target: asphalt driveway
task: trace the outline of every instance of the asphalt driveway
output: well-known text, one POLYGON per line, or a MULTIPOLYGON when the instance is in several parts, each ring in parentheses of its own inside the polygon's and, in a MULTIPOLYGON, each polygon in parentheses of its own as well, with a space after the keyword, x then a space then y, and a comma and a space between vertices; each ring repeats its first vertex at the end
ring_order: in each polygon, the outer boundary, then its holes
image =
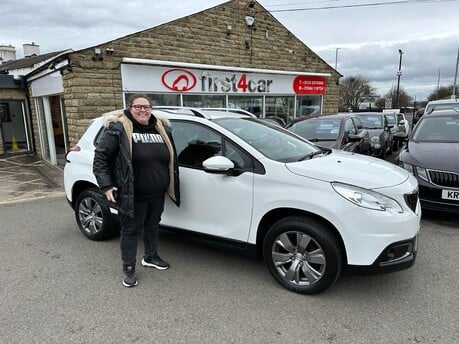
POLYGON ((14 156, 0 156, 0 204, 16 203, 53 196, 59 196, 64 195, 63 180, 63 170, 59 167, 51 165, 39 159, 33 155, 18 155, 14 156))

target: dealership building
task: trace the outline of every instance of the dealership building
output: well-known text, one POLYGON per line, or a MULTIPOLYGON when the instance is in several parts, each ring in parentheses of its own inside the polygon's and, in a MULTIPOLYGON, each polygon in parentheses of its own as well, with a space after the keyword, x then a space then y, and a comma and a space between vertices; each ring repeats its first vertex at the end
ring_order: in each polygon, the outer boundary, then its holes
POLYGON ((3 112, 0 121, 0 155, 34 151, 39 157, 52 164, 57 164, 69 147, 75 144, 87 128, 89 121, 102 113, 125 107, 127 98, 134 93, 146 93, 157 105, 207 107, 232 107, 245 109, 261 117, 276 116, 287 121, 302 115, 337 112, 339 102, 339 79, 341 75, 298 39, 260 4, 252 0, 232 0, 203 11, 104 43, 76 51, 68 50, 57 52, 21 75, 18 63, 27 64, 31 57, 0 64, 0 72, 10 77, 8 85, 0 79, 0 106, 3 112))

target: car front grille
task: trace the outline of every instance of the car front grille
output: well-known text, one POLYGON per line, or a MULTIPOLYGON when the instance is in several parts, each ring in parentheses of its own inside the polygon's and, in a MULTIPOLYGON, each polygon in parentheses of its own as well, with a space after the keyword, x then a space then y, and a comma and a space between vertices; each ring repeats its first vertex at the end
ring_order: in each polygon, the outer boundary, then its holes
POLYGON ((418 200, 419 194, 417 189, 416 191, 408 194, 405 194, 404 197, 406 203, 410 209, 414 212, 416 212, 416 208, 418 200))
POLYGON ((459 188, 459 173, 440 171, 432 170, 428 170, 429 176, 432 183, 439 186, 444 187, 448 187, 459 188))

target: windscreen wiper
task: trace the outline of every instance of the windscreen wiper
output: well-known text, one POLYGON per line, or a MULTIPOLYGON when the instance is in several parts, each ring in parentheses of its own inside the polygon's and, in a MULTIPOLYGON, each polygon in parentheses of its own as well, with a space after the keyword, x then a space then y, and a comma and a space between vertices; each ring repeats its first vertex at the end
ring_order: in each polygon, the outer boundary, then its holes
POLYGON ((317 151, 309 153, 305 155, 298 159, 300 160, 297 161, 302 161, 308 159, 308 160, 313 158, 318 155, 320 155, 324 153, 321 149, 320 151, 317 151))

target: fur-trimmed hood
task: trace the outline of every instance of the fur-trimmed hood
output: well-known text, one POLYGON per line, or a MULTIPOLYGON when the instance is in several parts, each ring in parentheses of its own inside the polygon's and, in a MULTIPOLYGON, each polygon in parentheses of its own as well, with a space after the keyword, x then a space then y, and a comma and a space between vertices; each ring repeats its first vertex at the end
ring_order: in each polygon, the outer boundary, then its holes
MULTIPOLYGON (((120 121, 123 116, 125 116, 124 111, 124 109, 119 109, 117 110, 111 111, 103 114, 103 120, 104 120, 103 124, 106 129, 108 127, 110 123, 120 121)), ((168 119, 162 116, 158 116, 153 110, 152 114, 159 122, 160 120, 164 127, 169 127, 170 123, 168 119)))

